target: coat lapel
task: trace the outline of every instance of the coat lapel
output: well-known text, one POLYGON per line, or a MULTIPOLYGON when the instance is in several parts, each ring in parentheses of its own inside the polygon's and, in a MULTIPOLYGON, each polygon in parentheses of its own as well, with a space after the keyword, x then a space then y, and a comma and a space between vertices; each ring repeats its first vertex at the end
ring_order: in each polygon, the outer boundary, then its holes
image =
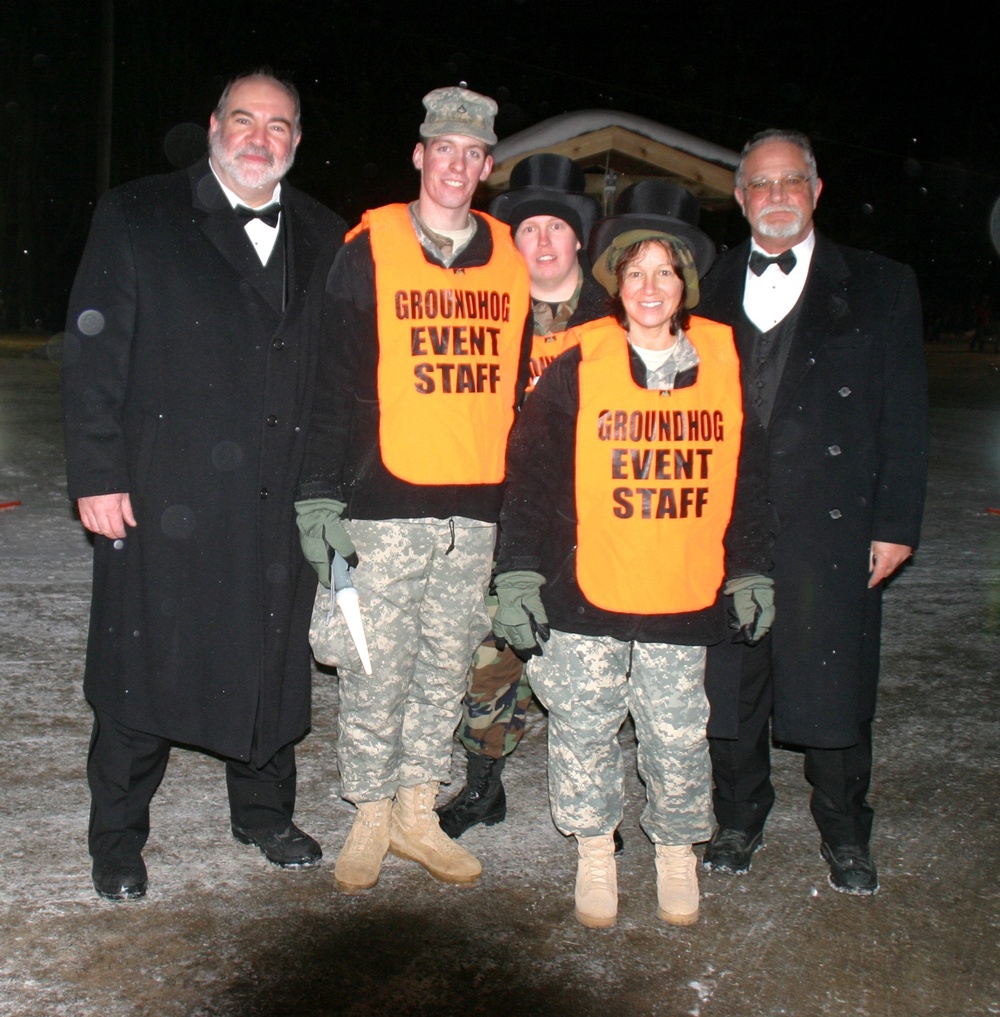
POLYGON ((305 296, 316 257, 315 245, 312 241, 311 233, 300 206, 301 193, 284 182, 282 185, 283 227, 286 231, 286 273, 289 307, 301 301, 305 296))
POLYGON ((771 420, 775 419, 787 402, 792 399, 803 380, 815 364, 821 348, 829 336, 836 333, 838 320, 846 324, 850 310, 846 295, 845 281, 849 272, 835 244, 817 234, 814 252, 786 363, 777 392, 771 420))
MULTIPOLYGON (((742 360, 749 352, 748 323, 743 311, 743 300, 747 260, 749 255, 749 239, 717 262, 704 284, 706 296, 704 313, 710 318, 730 324, 733 329, 738 352, 742 360)), ((695 313, 702 313, 701 308, 695 307, 695 313)))

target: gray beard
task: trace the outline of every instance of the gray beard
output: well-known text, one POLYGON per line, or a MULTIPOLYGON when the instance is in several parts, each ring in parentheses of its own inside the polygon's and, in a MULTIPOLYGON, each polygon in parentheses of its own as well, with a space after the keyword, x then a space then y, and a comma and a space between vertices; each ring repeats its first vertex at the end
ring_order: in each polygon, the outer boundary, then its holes
POLYGON ((756 232, 763 236, 773 239, 783 239, 797 235, 802 230, 804 223, 804 217, 799 209, 785 206, 778 207, 776 206, 763 211, 755 224, 756 232), (794 221, 783 223, 764 222, 764 217, 770 212, 777 211, 787 212, 794 215, 794 221))
POLYGON ((246 145, 235 153, 233 158, 229 159, 217 137, 211 137, 209 144, 210 152, 215 162, 242 187, 256 189, 276 184, 285 176, 293 164, 295 152, 294 148, 290 149, 287 158, 278 163, 269 151, 252 145, 246 145), (249 168, 240 163, 239 156, 244 153, 263 155, 271 160, 268 166, 260 168, 249 168))

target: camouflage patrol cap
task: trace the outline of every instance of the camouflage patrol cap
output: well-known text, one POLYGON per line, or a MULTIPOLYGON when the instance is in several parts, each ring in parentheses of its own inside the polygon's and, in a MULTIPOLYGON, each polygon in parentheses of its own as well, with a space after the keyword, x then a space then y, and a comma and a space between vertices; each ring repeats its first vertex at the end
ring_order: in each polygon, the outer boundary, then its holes
POLYGON ((495 100, 462 87, 443 87, 431 91, 422 100, 427 112, 420 129, 420 136, 425 139, 450 134, 473 138, 491 147, 498 141, 493 129, 494 117, 498 109, 495 100))

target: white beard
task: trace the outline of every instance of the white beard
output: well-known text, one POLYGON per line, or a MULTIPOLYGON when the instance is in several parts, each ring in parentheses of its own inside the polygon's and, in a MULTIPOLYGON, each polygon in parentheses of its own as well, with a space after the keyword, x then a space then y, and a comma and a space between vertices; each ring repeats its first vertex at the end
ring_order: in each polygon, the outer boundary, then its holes
POLYGON ((215 133, 209 138, 211 155, 216 163, 235 181, 242 187, 253 189, 261 189, 275 184, 284 177, 294 162, 295 148, 290 148, 287 157, 278 163, 272 152, 265 148, 247 143, 229 156, 215 133), (245 154, 260 156, 268 160, 268 165, 246 164, 239 158, 245 154))
POLYGON ((764 208, 758 214, 755 226, 756 232, 763 236, 773 239, 783 239, 795 236, 804 228, 804 217, 802 212, 798 207, 783 205, 772 205, 764 208), (767 215, 777 212, 790 214, 794 217, 792 221, 781 222, 771 222, 764 220, 767 215))

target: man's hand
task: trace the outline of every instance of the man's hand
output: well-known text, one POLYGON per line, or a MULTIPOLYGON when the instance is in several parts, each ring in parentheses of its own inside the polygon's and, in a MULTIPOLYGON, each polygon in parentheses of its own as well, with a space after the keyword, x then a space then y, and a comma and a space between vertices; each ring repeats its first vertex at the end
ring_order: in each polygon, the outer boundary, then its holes
POLYGON ((137 527, 128 492, 109 494, 83 497, 77 500, 77 504, 80 520, 87 530, 110 539, 126 538, 126 526, 137 527))
POLYGON ((872 588, 893 574, 903 562, 912 556, 913 548, 910 546, 881 541, 871 541, 869 569, 870 573, 868 588, 872 588))

